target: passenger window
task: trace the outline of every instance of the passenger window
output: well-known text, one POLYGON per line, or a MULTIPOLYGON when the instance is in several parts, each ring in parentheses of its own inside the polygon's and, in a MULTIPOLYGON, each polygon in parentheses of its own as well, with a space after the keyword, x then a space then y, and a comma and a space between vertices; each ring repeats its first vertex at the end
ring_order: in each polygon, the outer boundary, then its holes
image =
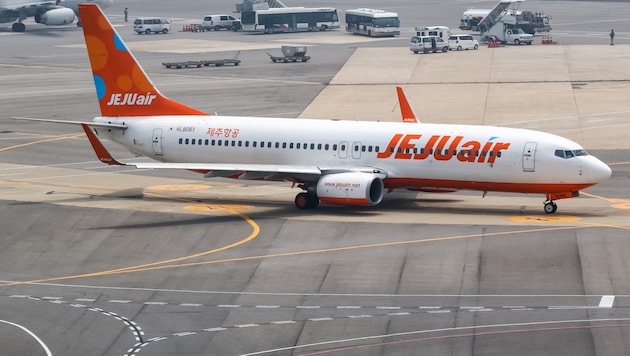
POLYGON ((182 144, 183 143, 183 139, 181 137, 179 140, 179 144, 182 144))

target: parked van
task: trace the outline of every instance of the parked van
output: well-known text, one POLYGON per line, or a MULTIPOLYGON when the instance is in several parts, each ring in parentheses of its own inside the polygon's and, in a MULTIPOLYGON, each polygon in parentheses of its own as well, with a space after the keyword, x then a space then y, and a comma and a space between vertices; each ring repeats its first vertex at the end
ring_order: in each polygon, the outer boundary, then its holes
POLYGON ((411 38, 410 45, 410 50, 415 54, 420 52, 427 53, 435 53, 439 51, 445 52, 449 52, 449 47, 447 42, 440 37, 432 36, 415 36, 411 38))
POLYGON ((171 29, 171 21, 170 19, 155 17, 157 18, 139 18, 135 19, 134 24, 134 31, 139 34, 146 33, 144 34, 156 33, 160 33, 167 34, 171 29))
POLYGON ((224 29, 236 31, 241 30, 241 21, 230 15, 219 14, 221 15, 208 15, 204 16, 202 25, 205 30, 213 30, 218 31, 224 29))
POLYGON ((479 44, 477 40, 474 39, 472 35, 464 34, 458 34, 456 35, 451 35, 448 41, 449 49, 452 50, 458 50, 458 51, 471 49, 476 50, 479 48, 479 44))
POLYGON ((448 41, 449 37, 453 34, 449 27, 443 26, 429 26, 431 27, 416 28, 416 36, 430 36, 439 37, 443 39, 444 41, 448 41))

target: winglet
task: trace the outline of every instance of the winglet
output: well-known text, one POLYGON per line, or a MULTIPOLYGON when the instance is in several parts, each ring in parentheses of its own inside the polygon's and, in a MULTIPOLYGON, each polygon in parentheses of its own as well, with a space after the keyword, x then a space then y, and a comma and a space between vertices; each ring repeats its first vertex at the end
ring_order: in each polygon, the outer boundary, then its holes
POLYGON ((97 157, 100 161, 109 165, 127 165, 120 162, 113 157, 96 136, 91 130, 88 124, 81 124, 81 125, 87 136, 97 157))
POLYGON ((417 117, 413 109, 409 103, 401 87, 397 86, 396 88, 403 122, 414 123, 418 123, 420 122, 417 117))
POLYGON ((207 114, 166 98, 159 92, 98 6, 94 4, 79 4, 78 7, 97 94, 102 116, 108 117, 123 116, 176 115, 207 115, 207 114))

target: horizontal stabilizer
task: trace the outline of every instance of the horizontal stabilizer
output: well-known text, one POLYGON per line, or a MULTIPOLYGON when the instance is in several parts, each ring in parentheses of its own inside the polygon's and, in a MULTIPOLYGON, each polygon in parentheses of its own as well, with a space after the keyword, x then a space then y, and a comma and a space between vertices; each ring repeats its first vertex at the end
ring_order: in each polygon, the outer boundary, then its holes
POLYGON ((127 125, 113 124, 106 123, 84 122, 65 120, 43 119, 36 118, 12 117, 11 119, 17 120, 28 121, 33 121, 44 122, 65 124, 76 125, 87 125, 93 127, 101 127, 113 129, 119 129, 123 130, 127 129, 127 125))

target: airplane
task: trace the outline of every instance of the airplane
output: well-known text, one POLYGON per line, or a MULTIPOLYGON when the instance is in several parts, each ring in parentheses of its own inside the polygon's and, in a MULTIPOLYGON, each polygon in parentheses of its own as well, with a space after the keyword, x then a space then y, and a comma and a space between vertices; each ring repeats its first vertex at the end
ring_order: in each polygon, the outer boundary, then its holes
POLYGON ((453 192, 459 190, 490 192, 528 193, 545 195, 544 208, 545 213, 556 213, 556 200, 579 196, 579 191, 610 178, 611 169, 575 142, 553 134, 524 129, 475 125, 421 124, 401 89, 397 88, 403 122, 371 122, 332 120, 214 116, 169 99, 159 92, 97 5, 79 4, 79 11, 85 22, 83 27, 101 114, 92 121, 83 122, 43 119, 21 119, 76 124, 81 125, 99 160, 110 165, 124 165, 150 169, 181 169, 201 173, 206 178, 219 177, 290 182, 301 189, 294 202, 298 209, 315 209, 320 203, 351 206, 372 206, 380 204, 386 193, 398 189, 431 192, 453 192), (156 162, 124 163, 114 158, 99 138, 106 138, 125 147, 137 155, 152 158, 156 162))
MULTIPOLYGON (((108 7, 112 4, 113 0, 0 0, 0 23, 8 23, 13 22, 12 29, 13 32, 24 32, 26 27, 22 22, 28 17, 34 17, 36 22, 42 24, 55 26, 59 26, 71 24, 75 19, 75 14, 78 18, 78 3, 90 3, 97 4, 104 8, 108 7)), ((76 25, 81 26, 80 20, 76 25)))

